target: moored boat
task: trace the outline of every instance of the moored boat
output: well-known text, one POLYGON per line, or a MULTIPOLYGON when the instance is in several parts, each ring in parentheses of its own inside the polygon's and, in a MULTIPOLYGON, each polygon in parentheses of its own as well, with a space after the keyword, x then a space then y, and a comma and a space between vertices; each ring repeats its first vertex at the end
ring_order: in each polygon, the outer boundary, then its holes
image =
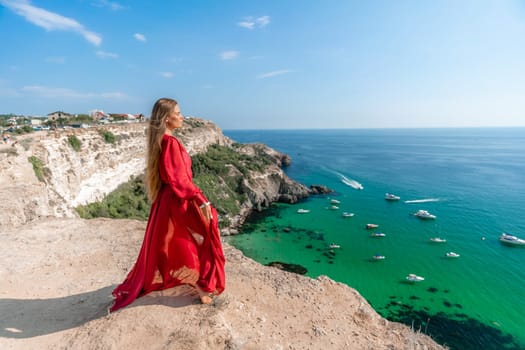
POLYGON ((377 232, 373 233, 369 236, 374 237, 384 237, 387 235, 384 233, 380 232, 377 232))
POLYGON ((411 273, 412 274, 410 274, 406 276, 406 280, 410 282, 419 282, 424 280, 424 277, 416 275, 411 273))
POLYGON ((444 243, 448 240, 444 239, 443 239, 439 237, 433 237, 429 239, 431 240, 429 241, 436 243, 444 243))
POLYGON ((297 213, 308 213, 311 211, 307 209, 299 209, 298 208, 297 213))
POLYGON ((505 233, 502 233, 502 234, 499 239, 502 243, 509 245, 525 246, 525 240, 523 239, 521 239, 516 236, 505 233))
POLYGON ((354 215, 354 213, 347 212, 343 212, 342 215, 342 216, 346 218, 347 217, 353 217, 354 215))
POLYGON ((390 193, 386 193, 385 196, 385 200, 392 201, 396 201, 400 200, 400 197, 396 195, 390 193))
POLYGON ((453 252, 447 252, 445 255, 446 257, 451 258, 457 258, 461 256, 457 253, 453 252))
POLYGON ((376 254, 372 256, 372 259, 377 260, 384 260, 386 257, 384 255, 376 254))
POLYGON ((425 210, 418 210, 414 215, 421 219, 436 219, 436 216, 432 214, 425 210))
POLYGON ((332 242, 329 246, 329 248, 333 249, 337 249, 340 248, 340 245, 333 243, 332 242))
POLYGON ((330 202, 332 204, 340 204, 340 201, 335 199, 331 199, 330 202))
POLYGON ((370 223, 368 224, 366 224, 365 228, 367 229, 371 229, 379 227, 379 225, 370 223))

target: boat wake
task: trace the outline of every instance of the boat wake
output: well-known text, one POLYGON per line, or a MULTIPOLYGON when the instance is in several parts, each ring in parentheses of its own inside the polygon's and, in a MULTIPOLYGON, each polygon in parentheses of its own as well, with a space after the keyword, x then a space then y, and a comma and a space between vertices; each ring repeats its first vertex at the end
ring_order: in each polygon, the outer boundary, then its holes
POLYGON ((361 183, 357 182, 356 180, 350 179, 343 175, 339 173, 337 173, 341 180, 344 184, 358 190, 362 190, 364 188, 361 183))
POLYGON ((434 202, 438 202, 442 199, 438 198, 429 198, 425 199, 409 200, 404 201, 404 203, 409 203, 407 204, 414 203, 419 203, 434 202))

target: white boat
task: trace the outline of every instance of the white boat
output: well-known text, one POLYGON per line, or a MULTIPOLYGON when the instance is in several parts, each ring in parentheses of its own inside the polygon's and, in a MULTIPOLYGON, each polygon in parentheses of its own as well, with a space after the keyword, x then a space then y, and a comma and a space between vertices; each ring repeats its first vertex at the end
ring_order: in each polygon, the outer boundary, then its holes
POLYGON ((329 201, 331 202, 329 203, 334 204, 340 204, 340 201, 335 199, 333 199, 329 201))
POLYGON ((331 210, 337 210, 340 208, 338 206, 334 205, 333 205, 328 208, 331 210))
POLYGON ((346 218, 347 217, 352 217, 356 214, 348 212, 344 212, 343 211, 342 216, 346 218))
POLYGON ((380 226, 376 224, 372 224, 370 223, 365 225, 366 229, 371 229, 379 227, 380 226))
POLYGON ((311 211, 307 209, 299 209, 298 208, 297 213, 308 213, 311 211))
POLYGON ((406 276, 406 280, 410 282, 419 282, 424 280, 424 277, 416 275, 411 273, 412 274, 410 274, 406 276))
POLYGON ((419 210, 413 214, 421 219, 436 219, 436 216, 432 214, 425 210, 419 210))
POLYGON ((452 258, 457 258, 461 256, 457 253, 453 252, 448 252, 444 255, 447 257, 452 258))
POLYGON ((445 243, 446 241, 446 239, 444 239, 437 237, 434 237, 430 238, 431 243, 432 242, 439 243, 445 243))
POLYGON ((386 257, 384 255, 376 254, 371 257, 375 260, 384 260, 386 257))
POLYGON ((521 239, 516 236, 505 233, 502 233, 502 234, 499 239, 502 243, 510 245, 515 245, 524 246, 525 244, 525 240, 523 239, 521 239))
POLYGON ((400 197, 396 195, 390 193, 386 193, 385 196, 385 200, 393 201, 397 201, 400 200, 400 197))
POLYGON ((340 245, 333 243, 332 242, 329 246, 329 248, 333 249, 337 249, 340 248, 340 245))
POLYGON ((385 233, 377 232, 375 233, 373 233, 369 236, 374 237, 385 237, 386 235, 385 233))

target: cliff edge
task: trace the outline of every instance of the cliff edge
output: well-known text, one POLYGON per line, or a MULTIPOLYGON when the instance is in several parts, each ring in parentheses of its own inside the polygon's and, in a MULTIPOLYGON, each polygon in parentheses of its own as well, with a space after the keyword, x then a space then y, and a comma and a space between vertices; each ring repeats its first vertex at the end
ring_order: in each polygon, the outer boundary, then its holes
POLYGON ((179 287, 154 293, 138 299, 131 305, 112 314, 107 314, 113 288, 122 281, 138 254, 146 223, 134 220, 55 218, 47 218, 28 224, 3 230, 0 236, 0 348, 9 349, 262 349, 443 349, 424 334, 414 332, 402 324, 390 322, 380 317, 357 291, 326 277, 313 279, 259 264, 247 258, 239 251, 225 243, 227 286, 226 291, 210 306, 198 304, 198 297, 187 288, 179 287))

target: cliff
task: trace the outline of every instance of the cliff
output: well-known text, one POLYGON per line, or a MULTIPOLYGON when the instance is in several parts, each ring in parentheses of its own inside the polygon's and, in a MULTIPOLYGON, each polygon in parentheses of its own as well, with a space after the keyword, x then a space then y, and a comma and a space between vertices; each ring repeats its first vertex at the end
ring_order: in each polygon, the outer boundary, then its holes
MULTIPOLYGON (((16 144, 0 145, 0 320, 0 349, 118 349, 133 348, 158 349, 443 349, 427 336, 381 318, 355 290, 324 277, 313 279, 258 264, 225 243, 227 290, 210 306, 199 305, 197 296, 183 286, 150 295, 109 316, 106 311, 111 302, 111 290, 122 281, 140 250, 145 225, 142 221, 102 219, 86 220, 77 218, 73 207, 77 204, 97 200, 133 175, 144 171, 144 124, 106 127, 102 130, 76 130, 59 133, 28 135, 17 139, 16 144), (41 181, 37 178, 29 157, 40 160, 41 181), (73 135, 81 141, 80 151, 74 151, 68 138, 73 135), (115 134, 116 144, 104 142, 103 130, 115 134)), ((279 166, 290 159, 263 145, 236 145, 211 123, 194 118, 178 136, 193 156, 216 144, 236 148, 239 153, 260 155, 261 151, 273 159, 264 170, 250 172, 249 181, 243 181, 247 196, 241 204, 245 213, 254 208, 261 209, 276 200, 293 201, 310 192, 286 177, 279 166)))
MULTIPOLYGON (((5 198, 0 204, 0 226, 19 225, 42 217, 79 217, 74 210, 76 206, 98 201, 129 179, 144 172, 145 162, 145 123, 106 126, 88 129, 63 130, 59 132, 42 132, 17 137, 13 144, 0 144, 0 198, 5 198), (37 177, 29 158, 41 163, 41 177, 37 177), (71 136, 79 141, 80 146, 76 151, 71 144, 71 136), (114 138, 114 144, 105 140, 104 133, 110 133, 114 138)), ((230 165, 230 173, 223 177, 238 177, 244 195, 233 204, 241 210, 233 214, 226 212, 221 213, 228 224, 223 233, 235 232, 252 209, 260 210, 275 201, 294 202, 309 195, 309 189, 288 178, 281 168, 283 162, 290 162, 286 156, 264 145, 238 145, 224 135, 214 123, 200 119, 193 118, 186 120, 185 127, 176 134, 192 156, 205 152, 210 145, 224 146, 232 151, 255 158, 259 157, 269 160, 261 170, 253 169, 243 175, 235 166, 230 165)), ((217 185, 205 194, 219 201, 227 199, 226 180, 219 178, 214 181, 217 185)))

